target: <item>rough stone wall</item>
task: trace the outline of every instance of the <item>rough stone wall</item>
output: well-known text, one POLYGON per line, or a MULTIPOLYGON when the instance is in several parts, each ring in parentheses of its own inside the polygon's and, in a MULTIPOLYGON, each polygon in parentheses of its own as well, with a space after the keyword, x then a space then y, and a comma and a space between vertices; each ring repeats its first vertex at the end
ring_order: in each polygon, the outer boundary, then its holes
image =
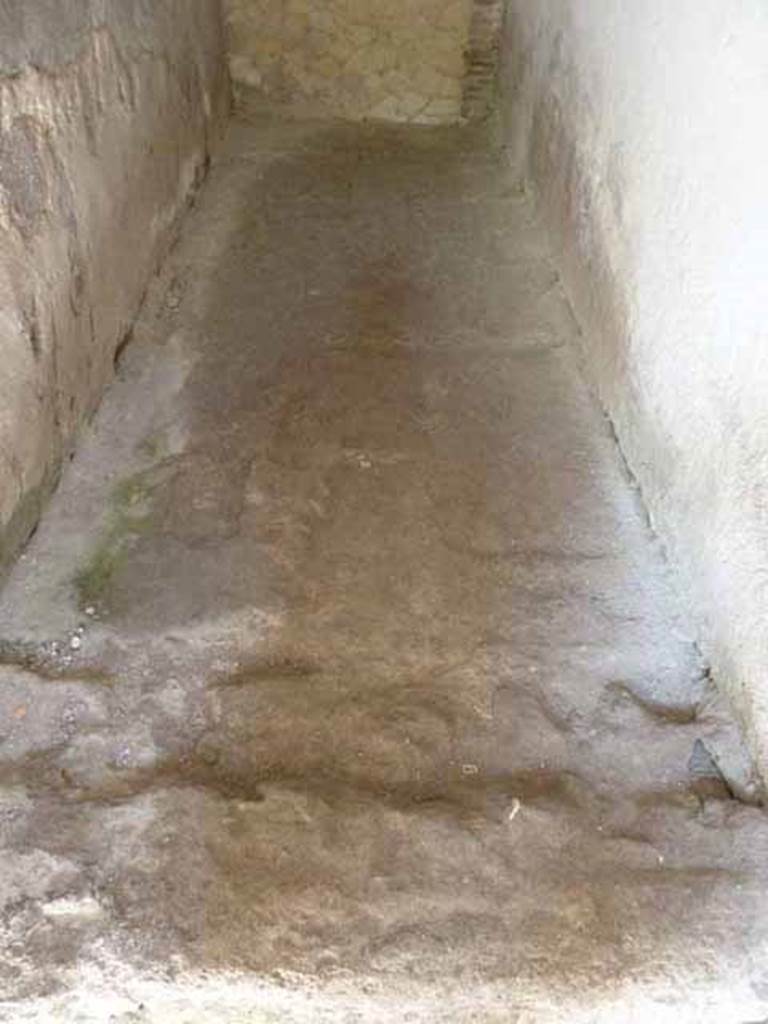
POLYGON ((765 779, 768 775, 768 342, 766 331, 766 270, 768 266, 768 143, 762 127, 768 107, 768 6, 748 0, 676 0, 675 4, 648 0, 509 0, 502 59, 503 109, 512 157, 532 184, 556 241, 564 278, 581 324, 585 357, 656 526, 674 562, 699 625, 699 640, 718 680, 740 714, 765 779))
POLYGON ((13 557, 32 529, 81 424, 92 414, 113 372, 115 354, 129 333, 147 283, 171 239, 178 215, 206 168, 210 145, 229 106, 222 18, 217 0, 0 0, 0 417, 0 569, 13 557))
POLYGON ((495 107, 499 50, 506 0, 474 0, 467 48, 465 53, 466 71, 463 93, 462 116, 467 120, 478 120, 487 117, 495 107))
POLYGON ((232 75, 235 81, 255 87, 273 101, 325 114, 352 119, 370 118, 431 123, 456 121, 460 117, 465 66, 464 51, 467 46, 472 0, 298 0, 226 0, 230 38, 232 75))

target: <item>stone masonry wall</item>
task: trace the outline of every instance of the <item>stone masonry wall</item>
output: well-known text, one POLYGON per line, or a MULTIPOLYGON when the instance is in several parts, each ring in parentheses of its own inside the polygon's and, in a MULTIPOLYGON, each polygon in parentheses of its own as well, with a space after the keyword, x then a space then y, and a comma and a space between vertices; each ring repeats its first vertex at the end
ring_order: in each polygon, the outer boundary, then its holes
POLYGON ((450 122, 460 119, 472 0, 278 0, 225 0, 229 25, 232 75, 236 82, 253 86, 273 101, 319 113, 353 119, 369 118, 430 123, 450 122))
POLYGON ((217 0, 0 0, 0 403, 0 569, 10 561, 28 535, 83 422, 93 413, 113 372, 115 353, 128 335, 147 284, 171 240, 177 218, 206 168, 210 144, 225 118, 229 103, 222 19, 217 0))
POLYGON ((462 115, 467 120, 483 119, 491 113, 495 104, 500 45, 505 8, 505 0, 474 0, 467 48, 465 53, 466 63, 466 72, 463 92, 462 115))

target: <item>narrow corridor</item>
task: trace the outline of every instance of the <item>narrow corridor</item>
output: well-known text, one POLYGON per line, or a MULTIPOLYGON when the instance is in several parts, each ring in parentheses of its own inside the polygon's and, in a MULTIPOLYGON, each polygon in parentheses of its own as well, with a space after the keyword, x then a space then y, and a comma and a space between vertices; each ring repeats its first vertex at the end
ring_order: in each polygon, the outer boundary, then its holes
POLYGON ((118 377, 1 597, 3 719, 13 723, 0 749, 0 835, 3 847, 0 1021, 282 1021, 619 1022, 626 992, 658 1022, 746 1021, 768 1010, 768 980, 751 954, 768 939, 768 842, 748 763, 676 603, 672 579, 606 422, 579 373, 577 332, 529 200, 483 130, 280 121, 255 108, 240 114, 121 357, 118 377))

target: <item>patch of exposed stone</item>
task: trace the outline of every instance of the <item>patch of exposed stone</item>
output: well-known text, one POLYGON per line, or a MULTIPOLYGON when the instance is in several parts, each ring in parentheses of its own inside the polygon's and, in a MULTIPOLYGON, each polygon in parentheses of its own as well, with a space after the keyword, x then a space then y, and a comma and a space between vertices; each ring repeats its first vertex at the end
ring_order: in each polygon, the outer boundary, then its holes
POLYGON ((270 100, 351 119, 378 119, 424 123, 454 122, 461 117, 465 56, 471 11, 471 0, 381 0, 362 4, 351 0, 329 0, 321 5, 311 0, 227 0, 233 79, 257 88, 270 100))

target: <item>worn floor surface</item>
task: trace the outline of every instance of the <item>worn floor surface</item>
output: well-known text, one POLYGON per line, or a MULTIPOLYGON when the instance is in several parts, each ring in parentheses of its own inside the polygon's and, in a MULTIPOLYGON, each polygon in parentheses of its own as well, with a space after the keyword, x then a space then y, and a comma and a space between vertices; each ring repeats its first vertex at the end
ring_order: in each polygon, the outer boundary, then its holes
POLYGON ((532 208, 499 155, 469 131, 290 123, 253 112, 240 117, 122 356, 118 378, 2 598, 0 690, 0 1020, 160 1024, 296 1022, 623 1022, 745 1024, 768 1016, 768 830, 734 729, 714 695, 673 594, 673 582, 611 435, 578 371, 575 330, 532 208))

